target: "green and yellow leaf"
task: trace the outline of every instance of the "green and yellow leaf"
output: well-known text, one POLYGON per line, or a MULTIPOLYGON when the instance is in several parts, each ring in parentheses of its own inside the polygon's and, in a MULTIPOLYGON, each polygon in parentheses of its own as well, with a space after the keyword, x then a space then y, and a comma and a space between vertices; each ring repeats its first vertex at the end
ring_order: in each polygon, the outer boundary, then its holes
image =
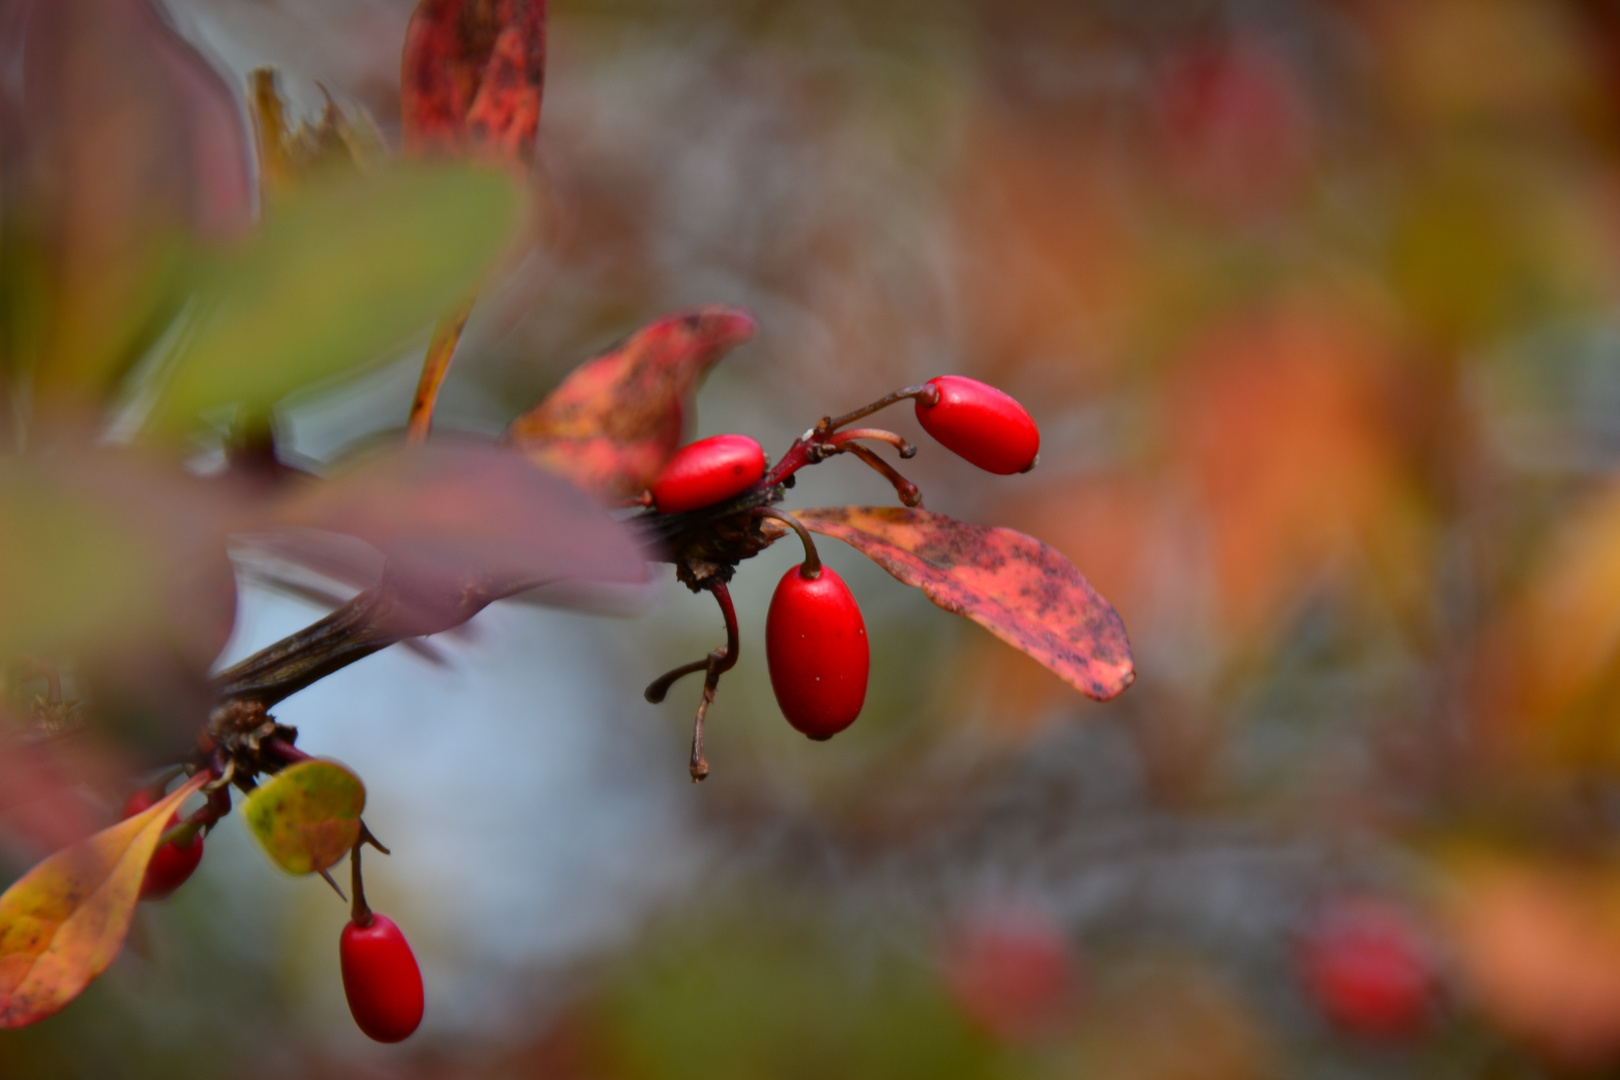
POLYGON ((418 164, 370 174, 331 177, 299 187, 272 208, 259 232, 240 248, 220 258, 202 289, 195 325, 171 362, 152 423, 160 429, 184 429, 201 410, 234 403, 260 412, 298 388, 378 359, 466 296, 501 252, 518 220, 517 187, 502 173, 456 164, 418 164))
POLYGON ((358 839, 366 795, 361 779, 344 767, 326 760, 309 760, 292 765, 255 789, 244 801, 241 808, 242 817, 271 860, 291 874, 304 875, 324 870, 340 861, 358 839))

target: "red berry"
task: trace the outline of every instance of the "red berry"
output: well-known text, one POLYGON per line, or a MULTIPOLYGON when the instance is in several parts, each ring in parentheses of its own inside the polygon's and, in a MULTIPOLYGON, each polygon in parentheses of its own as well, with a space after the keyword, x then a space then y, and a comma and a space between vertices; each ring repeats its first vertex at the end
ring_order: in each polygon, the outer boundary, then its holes
MULTIPOLYGON (((148 864, 139 895, 141 901, 154 901, 166 898, 187 881, 199 865, 203 854, 203 839, 200 833, 193 836, 189 844, 181 845, 171 842, 159 847, 148 864)), ((149 808, 158 801, 149 791, 141 790, 132 795, 125 805, 122 816, 126 819, 149 808)), ((165 825, 165 831, 179 825, 179 815, 176 811, 165 825)))
POLYGON ((420 1024, 424 1011, 424 992, 421 974, 413 954, 403 934, 392 920, 385 916, 373 914, 369 925, 361 926, 351 920, 343 930, 339 947, 343 985, 352 1016, 362 1032, 372 1039, 384 1043, 399 1042, 411 1035, 420 1024))
POLYGON ((1057 1031, 1079 996, 1078 960, 1063 928, 1039 910, 1012 906, 979 911, 963 922, 945 945, 942 958, 947 991, 971 1021, 995 1037, 1008 1042, 1027 1042, 1057 1031))
POLYGON ((1319 1007, 1329 1020, 1351 1035, 1376 1040, 1396 1040, 1419 1035, 1430 1019, 1436 976, 1432 958, 1421 931, 1402 911, 1379 899, 1363 898, 1338 901, 1323 910, 1301 944, 1299 958, 1304 984, 1319 1007))
POLYGON ((764 476, 766 465, 765 453, 759 443, 744 435, 729 434, 709 437, 683 447, 674 454, 655 478, 650 487, 656 509, 663 513, 678 513, 710 505, 739 494, 755 484, 764 476))
POLYGON ((815 740, 825 740, 848 727, 857 718, 864 702, 870 665, 869 645, 862 617, 853 595, 837 573, 823 565, 817 578, 804 578, 801 566, 790 569, 778 583, 768 612, 766 631, 767 660, 773 688, 783 714, 793 727, 815 740))
POLYGON ((929 434, 944 446, 973 464, 992 473, 1007 475, 1026 471, 1035 464, 1040 442, 1038 428, 1028 412, 1014 399, 992 386, 966 377, 946 375, 930 380, 929 385, 938 391, 938 400, 930 406, 918 398, 915 409, 918 421, 929 434))

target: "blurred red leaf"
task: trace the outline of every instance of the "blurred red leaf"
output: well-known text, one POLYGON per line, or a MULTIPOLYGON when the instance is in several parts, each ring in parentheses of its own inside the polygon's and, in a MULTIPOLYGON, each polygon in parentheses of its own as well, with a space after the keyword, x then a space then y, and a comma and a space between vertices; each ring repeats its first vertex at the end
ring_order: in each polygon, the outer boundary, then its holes
POLYGON ((1081 999, 1078 958, 1062 925, 1038 906, 1006 902, 974 911, 958 922, 941 944, 941 964, 945 985, 954 1001, 974 1024, 1000 1040, 1017 1043, 1036 1040, 1060 1031, 1068 1013, 1081 999))
POLYGON ((401 68, 401 103, 406 152, 413 154, 471 153, 512 164, 526 164, 532 156, 541 106, 545 69, 547 0, 421 0, 408 27, 401 68))
POLYGON ((757 327, 754 318, 743 309, 713 304, 668 315, 640 329, 612 349, 580 366, 537 406, 513 421, 505 437, 530 461, 561 474, 598 496, 629 498, 640 494, 681 442, 693 389, 703 374, 733 348, 751 339, 757 327))
POLYGON ((1117 614, 1063 555, 1034 539, 1010 529, 972 525, 923 510, 851 506, 808 509, 795 512, 808 528, 851 544, 905 584, 921 588, 935 604, 976 621, 1002 640, 1033 657, 1090 698, 1107 701, 1127 688, 1136 677, 1125 630, 1117 614))
POLYGON ((116 958, 124 943, 147 866, 172 814, 186 798, 210 779, 204 771, 146 810, 46 859, 0 895, 0 1028, 19 1028, 47 1017, 67 1005, 116 958))
POLYGON ((0 733, 0 834, 38 857, 84 839, 105 821, 104 815, 85 794, 84 789, 111 791, 126 773, 115 754, 86 735, 30 743, 0 733))
POLYGON ((1164 174, 1196 205, 1216 213, 1240 216, 1282 209, 1292 201, 1308 176, 1312 133, 1304 89, 1286 54, 1256 36, 1231 40, 1195 42, 1176 51, 1159 78, 1154 97, 1163 121, 1167 169, 1164 174))

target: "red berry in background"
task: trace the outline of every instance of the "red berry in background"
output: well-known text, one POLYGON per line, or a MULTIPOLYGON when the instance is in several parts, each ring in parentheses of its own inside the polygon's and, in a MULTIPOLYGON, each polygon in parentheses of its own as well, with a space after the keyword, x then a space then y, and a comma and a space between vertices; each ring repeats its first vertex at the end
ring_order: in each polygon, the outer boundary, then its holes
POLYGON ((1151 91, 1162 120, 1164 180, 1195 206, 1221 216, 1241 220, 1291 206, 1303 191, 1311 171, 1313 125, 1306 87, 1286 53, 1258 38, 1196 42, 1175 50, 1158 73, 1151 91))
POLYGON ((1303 982, 1316 1005, 1329 1020, 1346 1033, 1371 1040, 1396 1041, 1419 1036, 1429 1024, 1438 979, 1433 956, 1424 934, 1409 916, 1390 903, 1374 898, 1338 900, 1323 908, 1301 942, 1298 956, 1303 982))
POLYGON ((766 651, 772 686, 782 712, 792 726, 814 740, 824 740, 848 727, 858 716, 864 703, 870 664, 869 645, 861 613, 847 585, 830 567, 822 566, 818 577, 804 578, 801 565, 788 571, 779 582, 769 607, 766 629, 766 651))
POLYGON ((942 968, 948 995, 976 1026, 1005 1042, 1027 1042, 1052 1033, 1061 1028, 1076 997, 1079 981, 1075 954, 1064 928, 1041 910, 1016 904, 984 909, 962 920, 942 946, 942 968))
MULTIPOLYGON (((203 854, 203 837, 198 834, 193 836, 189 844, 179 845, 173 842, 161 845, 155 852, 144 875, 139 897, 142 901, 154 901, 166 898, 187 881, 199 865, 203 854)), ((142 790, 131 796, 124 806, 122 817, 126 819, 149 808, 159 800, 150 792, 142 790)), ((179 816, 177 811, 165 825, 165 831, 179 825, 179 816)))
POLYGON ((663 513, 678 513, 711 505, 741 493, 761 480, 767 467, 765 453, 758 442, 744 435, 726 434, 702 439, 677 450, 650 485, 655 508, 663 513))
POLYGON ((419 967, 403 934, 390 918, 373 913, 369 924, 362 926, 351 920, 343 929, 340 946, 342 980, 351 1013, 360 1030, 373 1040, 390 1044, 404 1040, 418 1028, 424 1014, 424 989, 419 967))
POLYGON ((937 401, 930 406, 919 397, 914 408, 919 423, 934 439, 969 462, 989 472, 1004 475, 1025 472, 1035 464, 1040 444, 1039 430, 1027 411, 1014 399, 992 386, 966 377, 946 375, 931 380, 928 384, 938 391, 937 401))

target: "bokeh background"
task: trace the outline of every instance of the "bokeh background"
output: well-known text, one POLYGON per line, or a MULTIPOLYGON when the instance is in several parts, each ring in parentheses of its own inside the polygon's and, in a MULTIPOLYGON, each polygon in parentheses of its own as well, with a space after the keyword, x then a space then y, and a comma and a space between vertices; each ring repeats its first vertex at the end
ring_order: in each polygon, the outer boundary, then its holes
MULTIPOLYGON (((794 552, 773 549, 738 575, 744 654, 710 714, 708 783, 685 778, 692 685, 655 709, 639 699, 645 682, 723 640, 712 603, 673 584, 627 617, 502 604, 442 643, 444 666, 395 649, 346 670, 276 709, 309 750, 343 759, 368 781, 368 821, 396 854, 369 861, 372 902, 406 927, 427 975, 425 1028, 401 1047, 372 1046, 349 1023, 335 960, 346 909, 320 882, 282 878, 227 818, 195 880, 165 905, 143 905, 129 951, 80 1001, 54 1019, 0 1038, 0 1077, 269 1078, 1081 1077, 1102 1080, 1602 1076, 1620 1067, 1620 15, 1608 0, 884 0, 555 0, 536 186, 542 241, 479 306, 441 404, 438 429, 494 434, 583 359, 648 319, 699 301, 746 305, 763 331, 708 378, 693 435, 740 430, 777 453, 816 419, 946 371, 991 381, 1026 403, 1044 433, 1040 469, 991 478, 929 443, 902 409, 891 423, 925 445, 907 469, 933 510, 1029 532, 1069 555, 1123 616, 1137 656, 1137 685, 1102 706, 829 540, 822 550, 860 597, 873 646, 873 685, 861 721, 829 744, 809 744, 779 718, 762 661, 763 612, 794 552)), ((313 117, 325 95, 396 147, 406 0, 168 0, 175 25, 241 93, 251 68, 275 65, 295 112, 313 117)), ((398 431, 415 385, 417 350, 282 410, 287 450, 317 464, 398 431)), ((320 616, 309 602, 249 589, 225 660, 245 655, 320 616)), ((789 505, 893 502, 884 481, 843 458, 805 474, 789 505)), ((39 854, 14 837, 0 844, 7 881, 39 854)))

